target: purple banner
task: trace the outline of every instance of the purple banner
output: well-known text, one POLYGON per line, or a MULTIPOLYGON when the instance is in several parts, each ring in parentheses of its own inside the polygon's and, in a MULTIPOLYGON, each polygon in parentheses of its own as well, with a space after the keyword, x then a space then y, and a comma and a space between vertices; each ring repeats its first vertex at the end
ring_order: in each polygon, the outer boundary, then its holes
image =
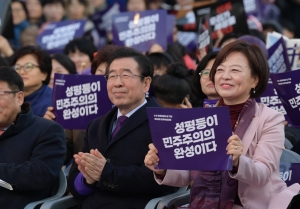
POLYGON ((220 99, 210 100, 206 98, 204 100, 203 107, 215 107, 216 104, 219 100, 220 99))
POLYGON ((109 6, 105 9, 100 11, 98 11, 93 15, 90 16, 90 18, 93 22, 97 31, 99 36, 99 40, 97 44, 98 45, 97 48, 101 48, 103 46, 107 44, 107 33, 112 31, 112 16, 120 13, 120 7, 118 3, 114 3, 113 5, 109 6))
POLYGON ((173 38, 175 23, 175 16, 173 15, 167 15, 167 44, 172 44, 173 42, 173 38))
POLYGON ((256 101, 260 103, 262 103, 269 107, 281 113, 285 116, 286 121, 288 121, 288 124, 292 124, 284 107, 281 101, 278 96, 277 92, 270 78, 268 84, 266 91, 265 89, 265 91, 260 97, 256 98, 256 101))
POLYGON ((289 186, 295 183, 300 183, 300 163, 294 163, 284 162, 280 162, 280 173, 279 173, 282 180, 289 186))
POLYGON ((268 54, 269 56, 268 61, 270 69, 270 73, 279 73, 289 71, 291 71, 291 68, 287 53, 287 52, 283 38, 280 38, 275 44, 268 49, 268 54))
POLYGON ((113 16, 112 30, 113 36, 113 43, 117 45, 131 47, 141 52, 145 52, 149 51, 152 45, 156 44, 160 45, 165 50, 167 46, 167 15, 166 10, 148 10, 150 11, 135 12, 131 12, 121 13, 113 16))
POLYGON ((300 115, 300 70, 297 70, 293 71, 275 74, 271 74, 271 78, 273 82, 273 84, 278 94, 279 98, 280 98, 287 113, 294 127, 295 126, 300 127, 300 119, 299 121, 300 115))
POLYGON ((65 46, 67 44, 73 39, 78 37, 82 37, 84 33, 84 27, 86 23, 86 20, 78 20, 74 21, 68 20, 67 21, 48 23, 47 23, 42 26, 38 36, 37 37, 36 44, 40 46, 43 50, 47 50, 50 54, 58 53, 62 53, 65 46))
POLYGON ((90 121, 100 116, 105 114, 112 109, 113 105, 108 97, 106 85, 106 81, 104 76, 78 75, 71 75, 55 74, 54 81, 53 98, 53 102, 54 112, 56 116, 56 122, 57 122, 67 129, 86 129, 86 128, 90 121))
POLYGON ((158 169, 198 170, 232 170, 232 157, 226 154, 227 140, 232 134, 230 123, 229 111, 227 107, 217 107, 215 108, 202 108, 180 109, 158 108, 147 108, 147 112, 150 125, 151 133, 153 142, 159 152, 158 153, 160 160, 158 164, 158 169))

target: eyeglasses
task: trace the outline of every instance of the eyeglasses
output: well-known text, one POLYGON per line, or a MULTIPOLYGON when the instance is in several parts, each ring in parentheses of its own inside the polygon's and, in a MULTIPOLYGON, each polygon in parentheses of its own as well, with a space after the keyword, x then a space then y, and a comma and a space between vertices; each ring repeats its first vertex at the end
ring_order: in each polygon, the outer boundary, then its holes
POLYGON ((5 95, 10 94, 14 94, 20 92, 18 91, 0 91, 0 99, 2 99, 5 95))
POLYGON ((210 73, 210 71, 208 70, 204 70, 199 73, 200 77, 207 78, 209 77, 210 73))
POLYGON ((35 67, 40 67, 34 64, 29 62, 30 63, 27 63, 24 65, 23 66, 19 65, 15 65, 14 68, 17 72, 20 72, 22 68, 23 68, 25 72, 29 72, 30 71, 35 67))
POLYGON ((118 76, 119 77, 121 77, 119 78, 123 81, 128 80, 132 78, 137 76, 138 77, 144 78, 144 76, 134 74, 130 73, 124 73, 120 75, 112 73, 113 74, 104 75, 105 79, 108 81, 116 81, 118 76))

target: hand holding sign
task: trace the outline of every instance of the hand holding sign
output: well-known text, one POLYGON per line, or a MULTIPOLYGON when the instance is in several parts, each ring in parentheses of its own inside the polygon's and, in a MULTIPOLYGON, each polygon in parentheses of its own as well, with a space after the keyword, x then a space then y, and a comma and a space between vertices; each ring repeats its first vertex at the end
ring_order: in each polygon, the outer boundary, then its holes
POLYGON ((239 137, 236 135, 232 135, 228 140, 228 146, 226 148, 228 156, 229 155, 233 155, 233 166, 236 167, 237 167, 239 162, 239 158, 242 154, 243 150, 243 144, 239 137))
POLYGON ((146 156, 145 157, 144 162, 146 167, 147 167, 151 170, 155 172, 156 174, 164 176, 166 172, 166 170, 161 170, 155 169, 155 166, 158 165, 159 157, 157 155, 158 151, 155 146, 152 143, 148 145, 149 149, 149 150, 146 156))
POLYGON ((54 113, 53 114, 54 108, 52 107, 48 107, 46 112, 44 116, 43 117, 43 118, 54 121, 56 117, 54 113))

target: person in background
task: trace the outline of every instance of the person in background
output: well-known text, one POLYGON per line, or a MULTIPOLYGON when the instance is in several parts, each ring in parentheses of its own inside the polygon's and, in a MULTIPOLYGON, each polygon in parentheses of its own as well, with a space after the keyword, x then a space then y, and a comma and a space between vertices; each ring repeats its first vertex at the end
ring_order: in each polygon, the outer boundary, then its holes
POLYGON ((232 162, 233 166, 231 171, 197 171, 157 170, 153 168, 159 160, 157 155, 158 151, 153 144, 149 145, 149 151, 145 158, 145 165, 155 173, 155 178, 159 184, 175 186, 186 186, 193 182, 190 192, 191 196, 190 202, 191 208, 198 208, 197 205, 201 204, 201 208, 217 208, 221 209, 226 208, 240 209, 245 208, 258 208, 262 209, 273 208, 287 208, 293 197, 300 191, 300 185, 296 183, 287 188, 286 183, 279 177, 279 163, 282 152, 284 148, 284 118, 282 114, 260 103, 256 103, 255 98, 260 96, 265 90, 267 86, 269 77, 269 68, 267 60, 260 49, 255 45, 251 45, 243 41, 235 41, 225 46, 218 54, 210 72, 210 78, 215 85, 216 90, 221 97, 216 106, 226 106, 229 108, 231 124, 233 135, 229 137, 226 149, 228 155, 232 155, 232 162))
POLYGON ((296 28, 294 24, 290 21, 283 19, 282 18, 279 22, 282 26, 282 35, 283 35, 289 38, 290 39, 291 39, 295 38, 296 28))
POLYGON ((57 22, 61 21, 65 19, 65 4, 64 0, 41 0, 41 2, 43 9, 43 14, 45 18, 45 22, 57 22))
POLYGON ((20 36, 20 43, 21 47, 28 46, 36 46, 36 39, 38 35, 39 29, 37 25, 30 25, 25 29, 23 30, 20 36))
POLYGON ((29 23, 27 19, 28 13, 27 9, 24 2, 22 1, 16 0, 12 0, 11 4, 12 18, 14 26, 14 39, 12 40, 11 41, 13 45, 17 48, 21 47, 20 46, 20 36, 22 31, 29 26, 29 23))
POLYGON ((77 74, 76 68, 74 63, 72 61, 67 55, 63 54, 54 54, 52 57, 52 69, 50 79, 48 86, 51 88, 53 88, 54 82, 54 75, 55 73, 62 74, 77 74))
POLYGON ((187 107, 191 108, 192 107, 189 101, 189 98, 191 94, 191 90, 190 85, 186 79, 187 75, 187 70, 179 63, 171 63, 168 67, 165 74, 158 77, 155 81, 153 85, 155 97, 159 105, 168 108, 183 108, 187 107))
POLYGON ((209 75, 214 62, 216 57, 218 54, 217 50, 216 52, 209 52, 199 63, 196 69, 196 71, 193 77, 192 78, 191 84, 194 97, 192 97, 192 103, 193 107, 202 107, 206 105, 204 104, 216 104, 217 101, 220 97, 216 91, 213 82, 210 80, 209 75))
POLYGON ((146 0, 146 4, 148 9, 150 10, 154 10, 163 9, 162 7, 164 2, 163 0, 146 0))
POLYGON ((86 0, 67 0, 67 9, 66 7, 67 15, 68 19, 73 20, 79 20, 86 19, 89 13, 89 8, 88 1, 86 0))
POLYGON ((58 124, 42 118, 34 116, 29 104, 24 101, 24 84, 22 79, 18 73, 13 69, 9 67, 4 67, 0 69, 0 161, 0 179, 12 185, 13 190, 9 190, 3 187, 0 187, 1 196, 0 201, 1 208, 10 209, 23 208, 29 203, 47 198, 51 196, 51 192, 61 169, 66 151, 66 147, 64 141, 64 133, 62 127, 58 124))
POLYGON ((37 25, 39 28, 43 22, 43 8, 40 0, 26 0, 25 3, 26 3, 26 7, 28 11, 28 20, 30 24, 37 25))
POLYGON ((154 69, 154 75, 152 76, 160 76, 165 74, 167 70, 169 64, 173 63, 173 59, 167 52, 159 53, 161 52, 157 52, 155 53, 151 53, 147 55, 148 59, 150 60, 153 65, 154 69))
POLYGON ((147 9, 146 2, 145 0, 128 0, 127 3, 127 10, 128 12, 132 12, 145 11, 147 9))
POLYGON ((222 48, 226 45, 234 41, 238 38, 238 37, 239 36, 234 33, 231 33, 224 35, 220 41, 218 47, 218 48, 222 48))
POLYGON ((52 105, 52 89, 48 87, 48 82, 49 84, 52 68, 52 63, 50 55, 47 52, 43 51, 36 47, 32 46, 26 46, 16 51, 12 59, 12 63, 14 66, 14 68, 19 74, 22 78, 24 82, 24 91, 25 101, 30 103, 33 114, 38 116, 43 117, 46 112, 47 108, 52 105))
POLYGON ((85 38, 76 38, 78 39, 74 39, 67 44, 64 49, 64 54, 65 54, 74 62, 78 74, 89 75, 91 74, 91 64, 93 60, 93 55, 97 50, 93 43, 87 39, 85 38))

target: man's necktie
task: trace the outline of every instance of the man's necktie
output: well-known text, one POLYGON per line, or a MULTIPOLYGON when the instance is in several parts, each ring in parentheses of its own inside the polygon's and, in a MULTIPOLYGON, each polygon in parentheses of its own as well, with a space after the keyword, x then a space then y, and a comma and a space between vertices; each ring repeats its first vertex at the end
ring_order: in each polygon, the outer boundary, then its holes
POLYGON ((6 131, 4 130, 0 130, 0 136, 6 131))
POLYGON ((117 125, 112 134, 112 137, 110 138, 114 138, 114 137, 119 130, 120 130, 122 126, 128 118, 127 116, 121 116, 119 117, 118 118, 117 125))

